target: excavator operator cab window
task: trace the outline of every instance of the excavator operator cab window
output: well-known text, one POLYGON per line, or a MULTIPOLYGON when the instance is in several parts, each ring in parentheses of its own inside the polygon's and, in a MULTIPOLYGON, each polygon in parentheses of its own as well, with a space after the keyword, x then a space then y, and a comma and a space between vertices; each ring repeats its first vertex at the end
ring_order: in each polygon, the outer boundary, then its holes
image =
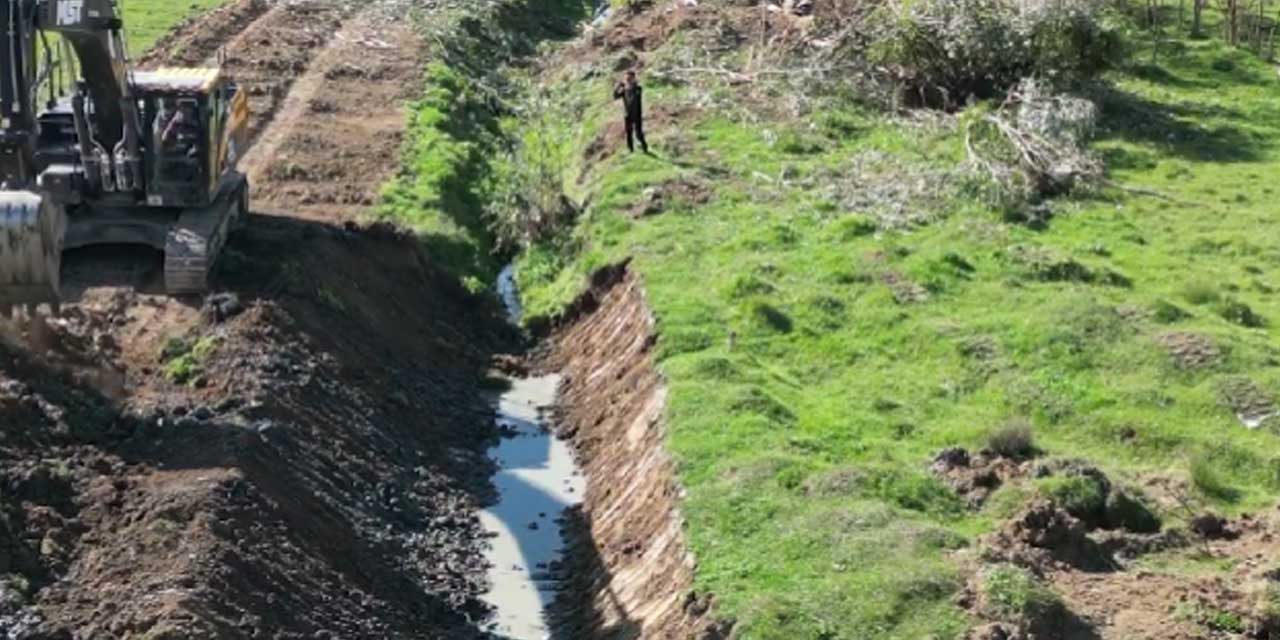
POLYGON ((199 108, 195 100, 166 98, 161 100, 161 107, 155 124, 156 135, 161 151, 167 155, 195 155, 198 151, 198 144, 200 135, 199 108))
POLYGON ((151 116, 150 141, 154 154, 151 183, 155 188, 148 191, 160 191, 165 201, 182 200, 202 190, 201 186, 204 182, 203 124, 200 116, 201 104, 198 98, 179 96, 159 96, 151 99, 147 111, 151 116))

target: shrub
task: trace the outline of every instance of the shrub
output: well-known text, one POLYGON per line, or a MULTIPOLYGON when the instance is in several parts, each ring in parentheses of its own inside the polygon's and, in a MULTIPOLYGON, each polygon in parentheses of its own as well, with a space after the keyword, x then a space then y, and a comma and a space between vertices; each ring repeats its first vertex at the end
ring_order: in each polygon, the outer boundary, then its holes
POLYGON ((874 234, 878 228, 874 219, 866 215, 858 213, 851 213, 836 220, 831 226, 836 237, 842 240, 852 240, 857 238, 874 234))
POLYGON ((794 327, 793 321, 786 313, 774 306, 764 302, 757 301, 748 305, 748 312, 751 319, 758 327, 780 333, 790 333, 794 327))
POLYGON ((982 614, 990 619, 1016 623, 1024 626, 1033 621, 1044 621, 1058 616, 1063 610, 1062 601, 1027 570, 1010 565, 999 565, 987 571, 983 577, 980 588, 982 614))
POLYGON ((1161 527, 1161 521, 1142 499, 1133 495, 1126 491, 1115 490, 1106 499, 1106 526, 1115 529, 1122 529, 1137 533, 1157 533, 1161 527))
POLYGON ((1067 475, 1047 478, 1040 482, 1040 488, 1054 503, 1074 516, 1086 522, 1095 523, 1100 521, 1105 508, 1107 493, 1103 486, 1095 478, 1083 475, 1067 475))
POLYGON ((1216 302, 1221 298, 1217 288, 1214 284, 1203 281, 1190 281, 1182 289, 1182 296, 1190 303, 1196 305, 1202 305, 1216 302))
POLYGON ((1008 421, 1003 425, 989 434, 987 438, 987 449, 1000 456, 1017 459, 1031 457, 1036 451, 1032 427, 1029 421, 1023 418, 1016 418, 1008 421))
POLYGON ((1227 321, 1249 328, 1261 328, 1266 326, 1265 319, 1256 313, 1249 305, 1234 299, 1226 299, 1216 309, 1219 315, 1227 321))
POLYGON ((1212 611, 1205 614, 1203 622, 1206 626, 1213 630, 1236 634, 1242 633, 1246 630, 1244 622, 1236 613, 1228 611, 1212 611))
POLYGON ((965 512, 965 506, 957 495, 931 475, 913 472, 905 472, 887 467, 870 471, 866 477, 866 489, 879 498, 908 510, 938 515, 953 515, 965 512))
POLYGON ((502 161, 495 163, 492 199, 486 209, 489 223, 501 246, 519 248, 554 239, 571 226, 578 214, 577 206, 564 194, 567 159, 563 137, 555 132, 547 96, 536 96, 526 108, 537 117, 528 122, 525 135, 502 161))
POLYGON ((1156 320, 1162 323, 1167 324, 1175 323, 1189 318, 1190 314, 1173 303, 1166 300, 1158 300, 1154 306, 1154 316, 1156 320))
POLYGON ((211 336, 206 336, 193 343, 187 341, 180 338, 172 338, 167 341, 162 351, 162 358, 165 362, 164 373, 169 380, 176 384, 185 384, 191 382, 201 373, 203 364, 216 350, 218 346, 218 340, 211 336))
POLYGON ((1118 31, 1110 27, 1101 2, 1087 0, 1063 2, 1002 0, 891 0, 876 16, 871 49, 871 61, 888 70, 904 98, 914 103, 953 108, 963 105, 970 97, 985 98, 997 97, 1026 77, 1039 76, 1063 84, 1091 77, 1119 61, 1123 54, 1118 31))

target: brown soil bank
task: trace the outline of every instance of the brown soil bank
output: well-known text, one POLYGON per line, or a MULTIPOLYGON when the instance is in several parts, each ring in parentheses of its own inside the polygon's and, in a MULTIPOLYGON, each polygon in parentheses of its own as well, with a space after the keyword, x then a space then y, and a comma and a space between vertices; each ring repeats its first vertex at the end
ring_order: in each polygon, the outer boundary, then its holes
MULTIPOLYGON (((200 301, 147 295, 159 278, 159 263, 129 254, 120 269, 88 268, 76 282, 82 298, 48 323, 0 331, 0 636, 9 640, 362 639, 481 638, 484 534, 474 513, 489 497, 491 411, 478 398, 493 351, 510 351, 514 339, 495 306, 471 295, 432 265, 413 238, 385 227, 360 228, 347 201, 320 198, 300 217, 291 182, 264 180, 255 195, 279 216, 255 215, 232 237, 210 296, 200 301), (132 287, 115 277, 127 269, 132 287)), ((207 58, 216 43, 230 37, 228 71, 251 95, 259 139, 290 139, 295 123, 278 116, 303 82, 335 82, 352 96, 376 95, 389 78, 393 85, 379 115, 387 126, 400 112, 398 77, 351 71, 339 51, 370 69, 411 69, 401 55, 422 56, 408 35, 407 24, 378 40, 337 39, 335 33, 366 33, 377 20, 357 3, 307 2, 265 3, 244 0, 177 31, 150 62, 187 63, 207 58)), ((360 170, 330 176, 337 186, 363 194, 396 168, 399 139, 348 134, 334 136, 314 157, 358 158, 360 170)), ((300 166, 310 166, 299 148, 284 146, 300 166)))
POLYGON ((236 244, 243 252, 222 283, 225 293, 186 311, 124 291, 73 308, 32 347, 10 344, 0 352, 0 627, 12 638, 479 638, 471 623, 484 615, 477 598, 483 587, 482 533, 474 512, 489 490, 485 450, 491 429, 484 408, 468 405, 486 374, 490 352, 507 344, 504 327, 493 313, 422 260, 413 241, 384 229, 349 230, 284 219, 260 219, 236 244), (176 380, 176 341, 197 344, 189 379, 176 380), (183 333, 156 335, 157 313, 187 317, 189 325, 168 320, 165 331, 185 325, 183 333))
POLYGON ((674 465, 664 449, 666 387, 650 356, 654 342, 653 323, 638 278, 622 265, 600 271, 589 290, 545 342, 539 366, 564 374, 556 418, 564 436, 573 441, 589 484, 583 506, 568 513, 567 589, 555 606, 559 637, 568 639, 709 639, 729 637, 728 627, 712 621, 710 599, 692 592, 694 561, 685 544, 674 465))

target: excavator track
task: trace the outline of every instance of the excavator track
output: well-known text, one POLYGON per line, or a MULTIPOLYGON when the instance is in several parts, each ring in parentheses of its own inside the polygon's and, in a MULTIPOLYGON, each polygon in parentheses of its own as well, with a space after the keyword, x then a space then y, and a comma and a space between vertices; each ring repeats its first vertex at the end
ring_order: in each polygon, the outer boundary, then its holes
POLYGON ((217 259, 231 231, 248 213, 248 181, 241 175, 206 207, 184 211, 168 231, 164 251, 164 277, 166 292, 171 295, 190 295, 204 293, 208 288, 208 283, 217 259))

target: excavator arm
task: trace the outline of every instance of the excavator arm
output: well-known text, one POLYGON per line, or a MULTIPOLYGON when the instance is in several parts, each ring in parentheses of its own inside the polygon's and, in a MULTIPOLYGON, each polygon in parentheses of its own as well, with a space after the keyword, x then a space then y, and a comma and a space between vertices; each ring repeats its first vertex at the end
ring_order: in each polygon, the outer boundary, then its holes
POLYGON ((132 73, 116 0, 0 0, 0 306, 59 301, 62 252, 102 244, 140 245, 163 251, 165 289, 175 295, 202 292, 234 222, 247 212, 248 182, 235 168, 231 142, 242 142, 247 111, 246 97, 233 91, 217 69, 132 73), (172 115, 191 129, 189 150, 169 149, 154 139, 155 125, 173 103, 180 109, 172 115), (75 82, 72 90, 54 78, 59 73, 75 82), (54 46, 67 54, 54 59, 54 46))
POLYGON ((12 188, 29 185, 38 178, 34 155, 38 105, 38 65, 37 45, 43 33, 60 35, 74 53, 81 77, 77 88, 75 117, 87 185, 90 191, 133 191, 143 187, 137 106, 131 91, 127 52, 115 0, 0 0, 0 114, 4 119, 0 139, 0 181, 12 188))
POLYGON ((41 187, 50 169, 39 166, 37 152, 39 137, 40 83, 49 79, 41 74, 38 43, 47 41, 43 34, 58 34, 75 54, 81 74, 72 102, 80 159, 79 177, 71 176, 89 193, 140 189, 143 172, 138 139, 137 103, 131 97, 128 63, 120 21, 114 0, 0 0, 0 304, 21 304, 57 300, 59 288, 59 266, 68 220, 65 207, 45 194, 41 187))

